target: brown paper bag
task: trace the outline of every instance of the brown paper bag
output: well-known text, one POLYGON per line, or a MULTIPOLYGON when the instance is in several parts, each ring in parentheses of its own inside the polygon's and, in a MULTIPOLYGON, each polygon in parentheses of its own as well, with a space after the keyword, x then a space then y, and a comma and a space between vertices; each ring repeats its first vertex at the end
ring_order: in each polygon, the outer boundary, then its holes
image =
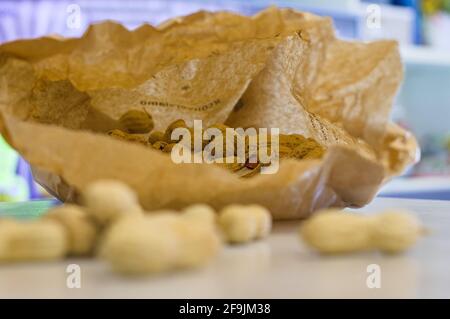
POLYGON ((149 210, 161 208, 181 208, 188 204, 204 202, 218 209, 229 203, 259 203, 269 208, 277 219, 304 217, 320 208, 331 206, 363 206, 371 200, 383 182, 415 161, 417 148, 414 136, 389 122, 389 110, 403 73, 396 44, 390 40, 366 44, 340 41, 335 38, 329 19, 286 9, 269 8, 252 17, 245 17, 226 12, 214 13, 202 12, 169 21, 155 28, 147 25, 131 32, 112 22, 91 26, 81 39, 64 39, 44 38, 11 42, 0 46, 0 129, 6 139, 32 166, 36 180, 50 192, 64 201, 77 201, 81 190, 89 183, 97 179, 112 178, 124 181, 136 191, 143 206, 149 210), (225 122, 232 126, 277 127, 284 133, 299 133, 315 139, 328 149, 321 160, 283 160, 277 173, 243 179, 220 167, 208 164, 175 164, 168 155, 151 148, 111 138, 103 133, 117 126, 120 115, 132 108, 142 108, 152 114, 156 129, 161 130, 175 119, 184 118, 190 125, 194 119, 202 119, 204 125, 225 122))

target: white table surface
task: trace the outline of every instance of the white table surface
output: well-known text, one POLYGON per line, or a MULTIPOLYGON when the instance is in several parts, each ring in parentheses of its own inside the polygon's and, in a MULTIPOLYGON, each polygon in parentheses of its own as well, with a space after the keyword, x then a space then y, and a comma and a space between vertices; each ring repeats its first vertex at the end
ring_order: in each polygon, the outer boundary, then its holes
POLYGON ((407 177, 395 178, 390 181, 383 186, 380 190, 379 194, 402 193, 404 194, 409 193, 417 193, 424 192, 443 191, 450 190, 450 177, 446 176, 426 176, 422 177, 407 177))
POLYGON ((369 212, 391 207, 406 208, 415 211, 422 221, 432 232, 407 253, 397 256, 387 256, 377 253, 364 253, 345 256, 323 257, 309 250, 301 244, 296 233, 299 222, 277 222, 272 233, 268 239, 243 246, 226 247, 215 261, 202 269, 173 273, 145 278, 124 278, 112 273, 107 265, 96 260, 82 259, 70 259, 60 262, 6 265, 0 266, 0 298, 45 298, 49 297, 60 298, 252 298, 325 298, 333 297, 352 298, 450 298, 450 201, 411 200, 407 199, 377 198, 370 205, 358 211, 369 212), (81 288, 68 288, 66 284, 67 275, 66 266, 72 263, 80 264, 81 270, 81 288), (380 265, 381 275, 381 288, 368 288, 366 282, 368 276, 367 267, 370 263, 380 265))

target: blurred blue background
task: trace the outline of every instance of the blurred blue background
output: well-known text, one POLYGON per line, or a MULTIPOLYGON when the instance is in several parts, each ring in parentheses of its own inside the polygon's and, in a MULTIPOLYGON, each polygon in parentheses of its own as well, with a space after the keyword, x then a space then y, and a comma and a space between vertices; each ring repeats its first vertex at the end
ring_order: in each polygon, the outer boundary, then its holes
MULTIPOLYGON (((131 29, 135 28, 144 23, 157 24, 175 16, 188 14, 202 9, 211 11, 228 10, 250 15, 270 5, 293 8, 332 17, 339 37, 347 39, 368 40, 387 38, 399 41, 405 68, 405 80, 397 97, 392 113, 393 120, 414 132, 419 139, 422 151, 422 160, 402 177, 390 182, 382 190, 379 196, 392 196, 439 199, 450 199, 450 0, 399 0, 395 1, 325 0, 297 0, 275 1, 251 0, 183 0, 140 0, 134 1, 104 0, 62 1, 42 0, 0 1, 0 43, 23 38, 33 38, 48 34, 57 34, 70 37, 82 35, 89 24, 107 19, 119 21, 131 29)), ((28 165, 0 139, 0 201, 16 201, 41 197, 45 193, 33 182, 28 165)))

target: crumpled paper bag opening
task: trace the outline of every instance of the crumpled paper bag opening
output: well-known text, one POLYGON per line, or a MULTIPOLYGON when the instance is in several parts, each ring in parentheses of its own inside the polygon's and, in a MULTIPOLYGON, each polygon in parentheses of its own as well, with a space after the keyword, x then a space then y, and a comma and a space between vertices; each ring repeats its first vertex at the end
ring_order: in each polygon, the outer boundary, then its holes
POLYGON ((410 133, 389 122, 390 108, 402 77, 402 67, 396 43, 390 40, 368 43, 348 42, 336 39, 330 19, 291 10, 271 7, 250 18, 227 12, 212 13, 204 12, 170 20, 157 27, 146 25, 130 32, 119 24, 108 22, 92 25, 80 39, 58 39, 46 37, 33 40, 22 40, 0 45, 0 129, 6 140, 32 165, 35 179, 50 192, 63 201, 78 201, 80 192, 87 184, 97 179, 112 178, 125 182, 136 191, 143 207, 149 210, 164 208, 180 208, 193 203, 207 203, 218 209, 229 203, 259 203, 270 209, 276 219, 304 218, 319 208, 331 206, 361 206, 367 204, 386 180, 400 173, 417 159, 417 143, 410 133), (104 133, 117 127, 119 117, 129 109, 144 109, 152 116, 157 130, 164 130, 169 123, 182 117, 189 125, 200 118, 205 126, 221 122, 236 127, 279 128, 281 133, 296 133, 313 138, 328 150, 321 160, 282 160, 278 173, 241 179, 224 169, 208 164, 174 164, 168 155, 147 147, 111 138, 104 133))

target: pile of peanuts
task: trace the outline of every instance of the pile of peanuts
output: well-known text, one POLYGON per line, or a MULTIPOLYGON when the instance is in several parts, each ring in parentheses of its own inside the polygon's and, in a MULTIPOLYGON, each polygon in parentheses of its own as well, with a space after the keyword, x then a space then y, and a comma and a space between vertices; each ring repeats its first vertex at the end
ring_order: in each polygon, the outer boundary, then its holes
MULTIPOLYGON (((257 205, 228 205, 218 212, 206 204, 198 204, 186 207, 182 211, 164 210, 145 212, 139 204, 137 196, 126 184, 112 180, 100 180, 88 185, 82 194, 82 205, 66 204, 52 208, 39 219, 28 221, 21 221, 10 219, 0 219, 0 263, 21 261, 52 260, 63 258, 67 256, 97 256, 109 263, 114 271, 123 274, 138 274, 142 275, 202 266, 213 260, 225 243, 232 244, 242 244, 267 237, 271 231, 272 221, 270 212, 264 207, 257 205)), ((299 231, 299 236, 304 244, 323 254, 337 254, 377 250, 388 254, 400 253, 411 247, 424 233, 424 229, 416 218, 408 212, 396 211, 387 211, 373 215, 365 215, 349 213, 336 209, 326 209, 315 213, 312 217, 302 222, 299 231)))
POLYGON ((60 259, 66 256, 98 256, 109 263, 114 271, 124 274, 146 274, 201 266, 206 264, 216 256, 224 242, 232 244, 244 243, 265 237, 271 232, 271 213, 260 205, 231 205, 218 212, 206 204, 190 205, 180 212, 169 210, 146 212, 140 206, 136 194, 126 185, 120 182, 111 180, 101 180, 88 185, 82 194, 82 205, 66 204, 52 208, 38 220, 24 221, 9 219, 0 219, 0 263, 5 262, 60 259))
MULTIPOLYGON (((193 128, 187 126, 186 122, 181 119, 174 121, 168 126, 164 132, 158 131, 153 131, 154 124, 151 115, 144 110, 132 109, 123 114, 119 120, 119 128, 109 131, 107 135, 120 139, 147 145, 162 152, 169 153, 176 144, 181 142, 181 139, 173 139, 172 132, 177 128, 187 128, 191 133, 191 138, 193 139, 194 133, 193 128)), ((279 155, 280 159, 286 158, 305 159, 317 159, 322 157, 325 151, 323 147, 312 138, 306 138, 299 134, 279 134, 279 155)), ((241 177, 250 177, 257 174, 265 164, 258 161, 250 161, 250 154, 248 146, 248 139, 246 139, 245 161, 238 161, 237 152, 236 140, 233 135, 233 141, 227 141, 226 129, 230 127, 223 124, 214 124, 207 128, 215 128, 222 132, 224 156, 228 144, 233 142, 234 155, 232 159, 228 158, 224 163, 216 164, 228 169, 241 177)), ((191 140, 191 150, 195 152, 202 151, 208 143, 212 142, 212 140, 203 140, 202 148, 196 151, 191 140)), ((268 143, 266 153, 269 155, 271 145, 268 137, 268 143)), ((259 153, 259 148, 254 152, 259 153)))

